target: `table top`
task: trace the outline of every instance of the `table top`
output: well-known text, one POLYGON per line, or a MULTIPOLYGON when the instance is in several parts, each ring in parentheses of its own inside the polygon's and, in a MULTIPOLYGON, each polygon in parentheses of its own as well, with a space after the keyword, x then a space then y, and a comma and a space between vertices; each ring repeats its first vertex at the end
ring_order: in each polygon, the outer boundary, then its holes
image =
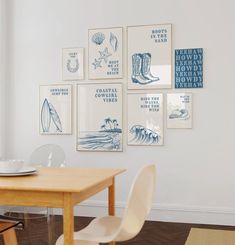
POLYGON ((125 171, 125 169, 101 168, 71 168, 68 167, 64 168, 39 168, 37 174, 28 176, 6 177, 0 177, 0 190, 21 190, 32 191, 65 192, 80 192, 97 185, 102 182, 109 179, 114 177, 119 174, 125 171))

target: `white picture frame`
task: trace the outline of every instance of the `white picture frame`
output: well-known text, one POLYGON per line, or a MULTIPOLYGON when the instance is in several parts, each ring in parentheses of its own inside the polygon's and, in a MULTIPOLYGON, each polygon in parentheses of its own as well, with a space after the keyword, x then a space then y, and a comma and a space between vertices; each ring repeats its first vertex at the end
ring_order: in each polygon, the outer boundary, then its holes
POLYGON ((188 129, 192 128, 193 117, 192 112, 192 102, 193 96, 192 98, 192 93, 170 93, 168 94, 167 95, 167 128, 175 128, 175 129, 179 128, 184 129, 188 129))
POLYGON ((119 79, 123 77, 123 27, 115 27, 113 28, 109 28, 89 29, 88 32, 88 79, 119 79))
POLYGON ((127 44, 128 82, 128 89, 151 89, 172 88, 172 33, 172 24, 159 24, 157 25, 133 26, 127 27, 127 44))
POLYGON ((128 145, 151 146, 158 146, 163 145, 164 135, 163 112, 163 94, 159 93, 129 93, 128 96, 128 136, 127 134, 128 145))
POLYGON ((84 78, 84 48, 76 47, 78 48, 63 48, 62 51, 62 79, 66 81, 66 80, 70 81, 75 80, 83 80, 84 78))
POLYGON ((116 83, 103 84, 99 83, 100 84, 77 84, 77 126, 76 149, 79 151, 108 151, 117 152, 123 150, 123 144, 122 113, 122 84, 116 83))
POLYGON ((72 85, 62 84, 55 84, 51 85, 40 85, 39 92, 39 128, 40 134, 47 135, 55 134, 58 135, 68 134, 72 134, 72 85))

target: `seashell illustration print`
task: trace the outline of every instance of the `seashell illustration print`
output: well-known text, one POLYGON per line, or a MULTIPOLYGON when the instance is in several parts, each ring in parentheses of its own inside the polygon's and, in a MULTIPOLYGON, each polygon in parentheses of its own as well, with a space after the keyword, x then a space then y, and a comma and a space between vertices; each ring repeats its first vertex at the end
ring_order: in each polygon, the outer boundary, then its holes
POLYGON ((96 44, 97 45, 101 45, 105 39, 105 35, 101 32, 99 32, 95 33, 92 37, 92 42, 96 44))
POLYGON ((62 132, 62 125, 60 119, 60 118, 57 112, 51 103, 49 103, 50 113, 52 119, 57 129, 57 131, 62 132))
POLYGON ((114 52, 116 52, 118 48, 118 40, 116 36, 112 33, 110 33, 110 44, 114 52))
POLYGON ((49 132, 50 125, 51 121, 51 118, 50 107, 47 99, 45 97, 45 99, 42 106, 41 111, 41 124, 43 132, 49 132))

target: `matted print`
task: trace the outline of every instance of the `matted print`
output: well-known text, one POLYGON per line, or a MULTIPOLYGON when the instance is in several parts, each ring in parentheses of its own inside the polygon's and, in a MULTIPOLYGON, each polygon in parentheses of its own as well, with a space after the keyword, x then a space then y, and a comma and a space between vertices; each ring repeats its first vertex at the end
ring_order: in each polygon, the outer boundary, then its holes
POLYGON ((62 51, 62 76, 63 80, 80 80, 84 79, 84 48, 64 48, 62 51))
POLYGON ((39 114, 40 120, 40 134, 71 134, 72 132, 71 118, 72 114, 72 85, 41 85, 40 88, 39 114))
POLYGON ((192 94, 190 93, 170 93, 172 94, 167 94, 167 128, 192 128, 192 94))
POLYGON ((128 42, 128 89, 136 89, 167 88, 171 88, 172 72, 172 61, 171 38, 171 24, 163 24, 161 25, 137 26, 132 26, 127 28, 128 42))
POLYGON ((122 84, 115 84, 95 84, 77 85, 77 150, 86 151, 122 151, 122 104, 122 84))
POLYGON ((128 94, 128 145, 162 145, 163 143, 163 94, 128 94))
POLYGON ((116 28, 92 29, 88 30, 88 42, 89 46, 88 57, 88 61, 89 79, 113 79, 122 78, 123 74, 123 66, 122 62, 123 54, 123 28, 116 28))

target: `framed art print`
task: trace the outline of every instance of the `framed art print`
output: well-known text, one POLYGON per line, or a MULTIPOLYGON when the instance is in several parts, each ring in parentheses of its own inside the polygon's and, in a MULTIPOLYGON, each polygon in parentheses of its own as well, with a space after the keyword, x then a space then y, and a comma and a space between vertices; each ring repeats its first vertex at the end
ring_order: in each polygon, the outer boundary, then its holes
POLYGON ((62 51, 62 74, 63 80, 83 80, 84 78, 84 48, 64 48, 62 51))
POLYGON ((201 48, 195 48, 193 49, 179 49, 175 50, 175 88, 203 88, 203 49, 201 48))
POLYGON ((137 26, 131 26, 127 28, 128 47, 128 89, 150 89, 167 88, 171 88, 172 72, 172 59, 171 36, 171 24, 163 24, 161 25, 137 26))
POLYGON ((40 88, 39 110, 40 116, 40 134, 72 134, 72 122, 71 118, 72 112, 72 85, 41 85, 40 88))
POLYGON ((154 145, 163 145, 163 94, 128 94, 128 145, 143 145, 147 146, 154 145))
POLYGON ((122 124, 122 84, 110 84, 77 84, 77 150, 86 151, 122 151, 122 131, 123 133, 122 124))
POLYGON ((103 29, 90 29, 88 32, 88 42, 89 46, 88 57, 88 65, 89 79, 113 79, 122 78, 123 74, 123 66, 122 62, 123 56, 123 28, 105 28, 103 29))
POLYGON ((169 93, 171 94, 167 94, 167 128, 192 128, 192 94, 190 93, 169 93))

